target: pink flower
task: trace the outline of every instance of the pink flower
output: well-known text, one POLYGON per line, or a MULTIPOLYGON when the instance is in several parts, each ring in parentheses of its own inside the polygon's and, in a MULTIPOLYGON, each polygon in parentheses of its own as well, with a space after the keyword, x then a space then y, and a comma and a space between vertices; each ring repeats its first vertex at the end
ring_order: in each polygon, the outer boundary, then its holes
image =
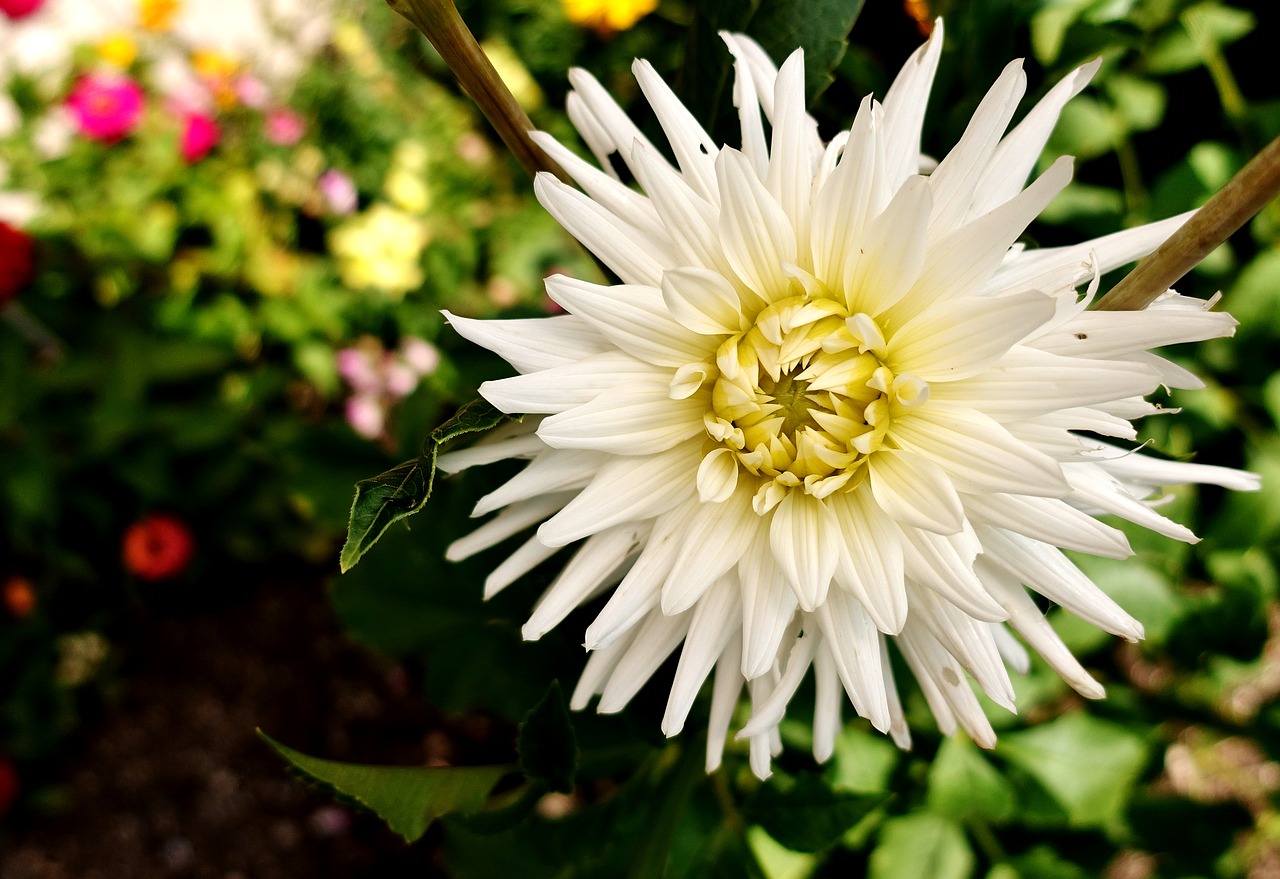
POLYGON ((349 176, 339 171, 331 169, 323 173, 318 181, 321 194, 332 213, 338 215, 346 215, 354 212, 358 203, 358 193, 354 183, 349 176))
POLYGON ((198 161, 208 154, 220 140, 220 129, 215 119, 207 115, 199 113, 190 113, 185 116, 185 125, 181 140, 181 150, 184 160, 190 164, 198 161))
POLYGON ((346 418, 350 426, 360 435, 369 439, 375 439, 381 436, 385 427, 385 419, 386 413, 380 400, 376 397, 359 394, 348 399, 346 406, 346 418))
POLYGON ((138 126, 144 107, 145 98, 142 89, 131 79, 119 75, 88 74, 80 78, 66 100, 66 104, 72 115, 81 134, 91 139, 106 142, 114 142, 131 133, 138 126))
POLYGON ((12 20, 19 20, 34 14, 44 5, 45 0, 0 0, 0 13, 12 20))
POLYGON ((372 360, 366 352, 357 347, 348 347, 336 352, 336 363, 339 374, 351 388, 359 393, 376 394, 381 392, 382 380, 372 360))
POLYGON ((297 143, 302 137, 306 129, 305 121, 301 115, 289 108, 274 108, 267 113, 264 130, 266 138, 270 143, 283 146, 291 146, 297 143))
POLYGON ((421 376, 431 375, 438 368, 440 360, 439 350, 429 342, 418 337, 409 336, 402 341, 400 353, 405 362, 421 376))
POLYGON ((269 92, 267 86, 258 78, 250 74, 245 73, 236 77, 233 86, 237 97, 244 106, 256 109, 261 109, 266 105, 269 99, 269 92))

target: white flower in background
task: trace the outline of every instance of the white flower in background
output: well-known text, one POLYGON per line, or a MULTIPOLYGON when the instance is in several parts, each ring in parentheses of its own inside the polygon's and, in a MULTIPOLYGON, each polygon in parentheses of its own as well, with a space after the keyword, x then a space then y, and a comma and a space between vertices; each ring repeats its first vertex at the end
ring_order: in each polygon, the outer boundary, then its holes
POLYGON ((632 68, 677 160, 671 165, 588 74, 575 70, 567 109, 602 171, 543 134, 537 140, 583 188, 581 192, 542 174, 536 188, 543 205, 624 282, 607 288, 559 275, 547 279, 548 294, 570 314, 535 320, 481 321, 449 316, 461 335, 503 356, 520 375, 484 384, 480 392, 502 411, 533 415, 502 438, 440 458, 447 472, 511 457, 531 459, 522 472, 478 503, 473 515, 499 514, 449 549, 460 559, 538 524, 537 531, 490 575, 485 592, 490 596, 570 543, 578 545, 523 629, 534 640, 594 596, 611 595, 585 635, 590 658, 571 702, 580 709, 599 693, 599 711, 620 711, 673 650, 683 643, 662 729, 678 733, 706 677, 713 677, 707 766, 716 767, 743 683, 754 711, 744 729, 755 773, 766 776, 786 705, 812 666, 815 677, 814 755, 830 756, 844 701, 904 747, 910 741, 889 661, 890 642, 909 666, 944 732, 961 727, 985 747, 996 738, 971 685, 1012 711, 1014 694, 1006 668, 1027 669, 1026 643, 1086 698, 1104 693, 1054 634, 1028 589, 1121 638, 1141 639, 1143 627, 1065 559, 1060 547, 1116 558, 1132 554, 1123 533, 1094 517, 1109 512, 1181 541, 1196 539, 1146 502, 1161 486, 1194 481, 1254 490, 1256 477, 1225 468, 1161 461, 1094 438, 1136 439, 1130 420, 1162 411, 1142 398, 1160 386, 1199 387, 1197 379, 1147 348, 1232 334, 1236 321, 1171 291, 1144 313, 1086 312, 1098 275, 1148 253, 1186 218, 1180 217, 1068 247, 1032 250, 1015 242, 1071 177, 1071 162, 1063 158, 1023 189, 1061 109, 1092 78, 1097 62, 1072 73, 1005 135, 1026 84, 1020 62, 1009 65, 984 99, 959 142, 928 176, 919 176, 921 123, 942 44, 941 26, 901 71, 882 103, 864 99, 850 129, 824 145, 803 105, 803 58, 798 51, 778 71, 756 43, 726 35, 734 59, 742 148, 716 146, 646 61, 632 68), (615 152, 645 193, 624 186, 611 171, 615 152))

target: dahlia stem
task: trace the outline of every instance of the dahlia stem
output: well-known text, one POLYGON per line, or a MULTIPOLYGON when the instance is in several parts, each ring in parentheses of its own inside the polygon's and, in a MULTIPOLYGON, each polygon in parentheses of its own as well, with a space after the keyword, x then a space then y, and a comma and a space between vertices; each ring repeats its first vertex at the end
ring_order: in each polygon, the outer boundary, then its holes
POLYGON ((391 9, 405 18, 426 36, 454 73, 462 87, 472 98, 514 156, 532 177, 541 171, 549 171, 564 179, 564 172, 528 136, 534 125, 506 86, 462 19, 452 0, 386 0, 391 9))
POLYGON ((1261 210, 1280 192, 1280 136, 1262 150, 1219 191, 1214 195, 1179 229, 1096 303, 1095 309, 1103 310, 1141 310, 1162 294, 1261 210))

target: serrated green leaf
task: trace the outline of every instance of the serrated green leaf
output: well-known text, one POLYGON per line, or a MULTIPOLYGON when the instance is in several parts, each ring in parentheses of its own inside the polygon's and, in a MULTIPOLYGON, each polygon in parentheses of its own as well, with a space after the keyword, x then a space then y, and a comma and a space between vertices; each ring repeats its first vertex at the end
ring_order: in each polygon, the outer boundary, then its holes
POLYGON ((475 400, 462 407, 453 418, 432 431, 419 458, 405 462, 379 475, 357 483, 347 530, 347 538, 340 555, 340 569, 344 573, 354 567, 391 525, 419 512, 429 500, 433 487, 437 456, 443 446, 462 436, 491 429, 508 417, 483 400, 475 400))
POLYGON ((1079 712, 1065 715, 1041 726, 1002 736, 997 746, 997 753, 1038 780, 1066 811, 1069 825, 1076 827, 1115 828, 1148 756, 1148 745, 1141 736, 1124 727, 1079 712))
POLYGON ((944 817, 922 812, 893 819, 885 824, 880 834, 879 841, 870 859, 869 879, 903 879, 907 877, 928 877, 932 879, 967 879, 974 874, 974 856, 960 826, 944 817))
POLYGON ((409 842, 419 839, 434 820, 446 815, 473 813, 481 807, 498 781, 513 769, 507 766, 449 767, 386 766, 344 763, 310 756, 281 745, 259 730, 260 737, 307 780, 364 806, 382 818, 392 830, 409 842))
POLYGON ((817 775, 800 775, 787 787, 777 779, 761 787, 742 809, 744 817, 762 827, 776 840, 787 848, 799 852, 819 852, 833 844, 848 830, 889 797, 883 794, 860 794, 833 790, 817 775))
POLYGON ((579 754, 576 737, 562 690, 558 681, 553 681, 542 698, 524 718, 519 728, 518 743, 521 769, 529 779, 544 786, 547 790, 565 793, 573 792, 579 754))
POLYGON ((1016 809, 1016 794, 1011 785, 986 759, 968 739, 954 735, 944 741, 929 769, 927 802, 931 810, 941 815, 960 821, 979 819, 987 822, 1000 823, 1009 819, 1016 809))

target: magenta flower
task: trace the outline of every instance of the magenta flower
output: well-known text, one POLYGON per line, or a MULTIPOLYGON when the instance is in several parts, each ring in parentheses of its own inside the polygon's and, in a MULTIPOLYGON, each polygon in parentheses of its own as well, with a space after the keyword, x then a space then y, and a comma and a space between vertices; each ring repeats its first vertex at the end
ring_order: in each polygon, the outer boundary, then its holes
POLYGON ((267 112, 264 129, 265 137, 270 143, 282 146, 292 146, 300 140, 305 132, 306 126, 304 118, 297 112, 287 108, 275 108, 267 112))
POLYGON ((91 139, 106 142, 114 142, 131 133, 138 125, 144 108, 145 98, 142 89, 131 79, 117 75, 89 74, 80 78, 66 100, 66 104, 81 134, 91 139))
POLYGON ((198 161, 208 154, 219 141, 221 132, 216 120, 210 116, 200 113, 188 113, 185 117, 185 123, 181 141, 181 150, 184 160, 190 164, 198 161))
POLYGON ((45 0, 0 0, 0 14, 12 20, 20 20, 36 13, 45 4, 45 0))

